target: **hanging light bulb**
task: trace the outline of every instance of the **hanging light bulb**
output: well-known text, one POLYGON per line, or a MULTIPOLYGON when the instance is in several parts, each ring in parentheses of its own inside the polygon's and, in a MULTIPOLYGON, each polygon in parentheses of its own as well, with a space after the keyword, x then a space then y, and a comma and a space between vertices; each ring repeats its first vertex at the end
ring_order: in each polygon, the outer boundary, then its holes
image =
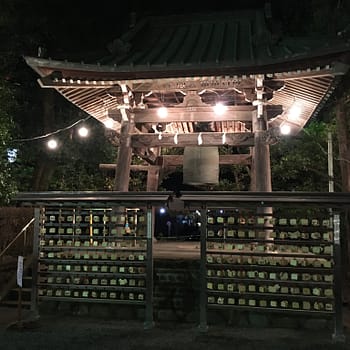
POLYGON ((288 113, 288 117, 292 120, 296 120, 301 115, 302 111, 302 109, 300 105, 294 104, 290 109, 288 113))
POLYGON ((168 111, 166 107, 160 107, 157 111, 158 116, 161 118, 166 118, 168 114, 168 111))
POLYGON ((227 109, 227 107, 221 103, 220 102, 216 104, 213 108, 215 114, 219 116, 224 114, 227 109))
POLYGON ((158 139, 161 140, 162 138, 162 132, 159 132, 158 139))
POLYGON ((291 129, 290 125, 286 124, 284 124, 280 126, 280 130, 281 134, 286 135, 290 134, 291 130, 291 129))
POLYGON ((89 130, 84 126, 82 127, 80 127, 78 131, 79 135, 82 137, 87 137, 89 133, 89 130))
POLYGON ((112 129, 114 125, 114 123, 113 119, 109 118, 104 122, 105 127, 106 127, 110 129, 112 129))
POLYGON ((51 148, 52 150, 57 148, 58 144, 56 140, 55 139, 51 139, 47 142, 47 146, 50 150, 51 148))

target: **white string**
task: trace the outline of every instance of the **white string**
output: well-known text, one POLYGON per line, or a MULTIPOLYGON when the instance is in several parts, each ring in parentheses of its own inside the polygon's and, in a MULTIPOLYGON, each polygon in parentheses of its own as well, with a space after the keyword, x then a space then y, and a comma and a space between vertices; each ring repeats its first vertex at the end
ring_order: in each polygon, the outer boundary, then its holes
POLYGON ((202 137, 202 133, 200 132, 198 136, 198 145, 201 145, 203 142, 202 137))
POLYGON ((178 144, 178 133, 176 133, 174 137, 174 143, 177 144, 178 144))
POLYGON ((226 142, 226 132, 224 132, 222 136, 222 144, 225 144, 226 142))

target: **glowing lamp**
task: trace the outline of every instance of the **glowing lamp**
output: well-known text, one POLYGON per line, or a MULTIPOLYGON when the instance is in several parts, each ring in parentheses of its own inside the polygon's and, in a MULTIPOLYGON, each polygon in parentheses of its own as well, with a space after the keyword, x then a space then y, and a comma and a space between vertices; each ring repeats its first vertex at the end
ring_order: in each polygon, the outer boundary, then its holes
POLYGON ((286 135, 290 134, 291 130, 291 129, 290 125, 286 124, 284 124, 280 126, 280 130, 281 134, 286 135))
POLYGON ((78 132, 81 137, 87 137, 89 133, 89 131, 86 127, 82 126, 84 127, 79 128, 78 132))
POLYGON ((214 113, 219 116, 224 114, 227 109, 227 107, 221 103, 217 103, 213 108, 214 109, 214 113))
POLYGON ((110 128, 108 129, 112 129, 114 124, 114 123, 113 119, 109 118, 104 122, 105 127, 110 128))
POLYGON ((52 150, 57 148, 58 144, 56 140, 55 139, 51 139, 47 142, 47 146, 50 150, 51 148, 52 150))
POLYGON ((168 114, 167 108, 165 107, 160 107, 157 111, 158 116, 161 118, 166 118, 168 114))

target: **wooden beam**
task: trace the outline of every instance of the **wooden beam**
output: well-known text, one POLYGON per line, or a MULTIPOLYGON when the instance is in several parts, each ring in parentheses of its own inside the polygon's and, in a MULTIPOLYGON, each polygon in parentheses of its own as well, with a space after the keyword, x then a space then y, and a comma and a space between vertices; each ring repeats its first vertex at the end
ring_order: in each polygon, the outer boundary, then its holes
MULTIPOLYGON (((253 116, 252 114, 256 111, 256 107, 252 106, 227 106, 225 113, 219 116, 215 115, 212 106, 205 107, 191 106, 189 107, 171 107, 166 109, 168 113, 166 117, 160 117, 157 113, 157 108, 147 109, 131 109, 130 113, 134 114, 134 119, 135 123, 164 123, 192 121, 194 122, 227 121, 236 121, 251 122, 253 116)), ((107 111, 109 117, 120 122, 121 118, 120 109, 111 109, 107 111)))
MULTIPOLYGON (((139 110, 133 109, 127 112, 134 114, 135 123, 141 124, 144 123, 153 123, 155 124, 160 123, 183 122, 213 122, 232 121, 251 122, 256 109, 254 106, 228 106, 226 112, 222 115, 218 116, 214 114, 212 107, 176 107, 168 108, 168 115, 165 117, 159 117, 156 108, 139 110)), ((283 113, 283 105, 266 105, 265 107, 268 119, 273 118, 283 113)), ((121 122, 122 117, 119 109, 110 109, 108 112, 108 117, 116 121, 121 122)))
POLYGON ((254 77, 248 76, 233 77, 218 75, 220 76, 199 76, 195 75, 190 78, 184 77, 161 78, 145 79, 133 79, 130 85, 132 90, 135 92, 142 92, 146 93, 150 91, 158 93, 166 91, 200 91, 204 89, 227 90, 236 88, 240 90, 249 87, 254 86, 254 77))
POLYGON ((153 165, 154 164, 155 164, 157 158, 157 154, 156 154, 151 150, 149 148, 139 149, 141 148, 137 148, 133 149, 133 154, 138 156, 145 161, 145 163, 153 165))
POLYGON ((47 77, 42 77, 38 79, 39 85, 43 88, 68 88, 91 89, 109 89, 115 86, 120 81, 107 80, 85 79, 82 80, 78 79, 74 79, 59 78, 61 79, 50 77, 52 76, 45 76, 47 77))
MULTIPOLYGON (((161 169, 159 165, 154 166, 152 165, 145 165, 133 164, 135 165, 130 165, 130 170, 133 171, 148 171, 152 169, 157 170, 161 169)), ((98 165, 101 170, 111 170, 115 171, 117 166, 116 164, 112 164, 102 163, 98 165)))
POLYGON ((202 133, 172 134, 168 133, 163 133, 160 140, 159 134, 145 133, 147 134, 133 134, 131 137, 131 145, 133 148, 154 147, 178 147, 195 146, 199 144, 198 139, 201 134, 202 146, 220 146, 224 145, 235 146, 254 146, 254 134, 249 132, 229 133, 204 132, 202 133))
POLYGON ((324 67, 319 66, 315 68, 306 69, 302 70, 297 70, 285 72, 277 72, 273 74, 279 79, 287 81, 290 80, 310 78, 320 78, 329 76, 344 75, 347 71, 349 67, 348 65, 340 62, 337 62, 332 65, 328 65, 324 67))

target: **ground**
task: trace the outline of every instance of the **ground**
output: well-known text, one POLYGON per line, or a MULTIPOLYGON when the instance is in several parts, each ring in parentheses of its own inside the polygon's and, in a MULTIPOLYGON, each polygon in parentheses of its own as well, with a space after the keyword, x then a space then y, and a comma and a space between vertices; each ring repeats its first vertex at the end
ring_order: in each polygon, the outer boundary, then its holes
MULTIPOLYGON (((24 322, 21 328, 17 322, 17 309, 0 308, 0 350, 66 350, 89 349, 118 350, 173 350, 177 349, 196 350, 224 350, 228 349, 243 350, 267 349, 272 350, 307 350, 350 349, 350 330, 346 322, 344 342, 334 340, 331 332, 320 331, 316 329, 302 330, 279 328, 237 328, 209 326, 205 333, 196 324, 166 323, 159 324, 155 323, 151 329, 145 329, 143 322, 130 320, 126 321, 117 321, 109 319, 97 318, 59 314, 51 314, 41 315, 38 320, 31 322, 24 322)), ((350 312, 346 312, 345 317, 349 316, 350 312)), ((27 316, 24 312, 23 319, 27 316)))

